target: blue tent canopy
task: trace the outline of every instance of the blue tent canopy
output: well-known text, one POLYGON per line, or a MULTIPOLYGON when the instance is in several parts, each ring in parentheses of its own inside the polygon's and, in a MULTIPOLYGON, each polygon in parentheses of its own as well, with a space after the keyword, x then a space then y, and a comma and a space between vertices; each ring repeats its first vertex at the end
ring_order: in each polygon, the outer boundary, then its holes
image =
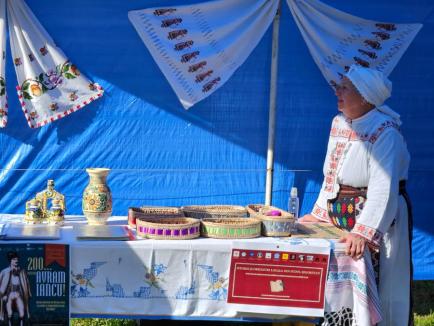
MULTIPOLYGON (((88 181, 86 167, 107 167, 112 169, 108 179, 113 195, 114 215, 126 215, 129 206, 156 205, 178 206, 192 204, 239 204, 260 203, 264 201, 271 43, 271 28, 247 60, 226 84, 214 94, 187 111, 183 109, 171 88, 127 18, 127 11, 150 7, 197 3, 193 0, 142 0, 130 1, 104 0, 48 1, 26 0, 29 6, 58 45, 86 76, 105 87, 105 96, 82 110, 39 129, 28 128, 15 93, 16 81, 9 50, 7 57, 7 89, 9 96, 9 125, 0 132, 1 155, 0 160, 0 213, 24 213, 24 203, 45 187, 47 179, 54 179, 58 190, 66 195, 68 214, 81 214, 81 195, 88 181)), ((431 196, 434 185, 434 111, 430 106, 434 101, 434 4, 428 0, 367 0, 362 2, 323 1, 341 10, 367 19, 407 23, 418 22, 425 25, 390 76, 394 84, 394 93, 388 104, 402 115, 404 133, 412 156, 408 189, 414 205, 415 225, 413 246, 416 279, 434 279, 434 225, 431 221, 431 196)), ((282 15, 281 19, 273 203, 277 207, 286 208, 290 188, 297 185, 301 199, 301 214, 310 212, 322 182, 322 167, 331 120, 336 113, 336 99, 311 57, 286 4, 282 1, 282 15)))

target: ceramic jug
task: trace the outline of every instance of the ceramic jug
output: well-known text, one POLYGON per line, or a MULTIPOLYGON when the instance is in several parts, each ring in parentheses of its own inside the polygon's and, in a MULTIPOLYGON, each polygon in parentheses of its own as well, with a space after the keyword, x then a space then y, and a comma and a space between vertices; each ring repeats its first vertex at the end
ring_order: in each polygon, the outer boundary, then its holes
POLYGON ((99 225, 106 224, 108 219, 112 213, 112 199, 111 192, 107 184, 106 179, 111 169, 105 168, 88 168, 86 170, 90 177, 89 182, 83 193, 82 207, 84 215, 87 219, 89 224, 94 225, 99 225))

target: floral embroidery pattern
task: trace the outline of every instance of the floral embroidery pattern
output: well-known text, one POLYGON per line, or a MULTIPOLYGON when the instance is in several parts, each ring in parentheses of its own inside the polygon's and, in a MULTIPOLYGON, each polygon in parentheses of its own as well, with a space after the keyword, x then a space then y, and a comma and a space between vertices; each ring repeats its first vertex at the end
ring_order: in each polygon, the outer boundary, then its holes
MULTIPOLYGON (((194 43, 194 40, 190 39, 179 41, 188 36, 189 30, 182 28, 183 18, 175 17, 177 18, 168 18, 162 19, 160 27, 163 29, 177 28, 176 29, 167 31, 167 38, 171 41, 178 41, 174 44, 173 49, 178 52, 191 49, 194 43)), ((200 73, 193 76, 195 83, 204 83, 202 86, 202 92, 205 93, 209 92, 218 85, 222 78, 220 77, 211 76, 215 73, 213 69, 210 69, 205 72, 200 73)), ((196 50, 194 51, 190 51, 181 55, 180 62, 184 64, 187 63, 191 64, 189 67, 188 72, 193 73, 199 70, 202 70, 203 66, 208 63, 205 60, 195 64, 194 61, 198 60, 200 55, 200 51, 196 50)), ((156 9, 153 14, 158 17, 176 11, 176 9, 170 8, 156 9)), ((197 16, 200 14, 196 12, 195 15, 197 16)))
POLYGON ((330 137, 344 138, 346 142, 337 142, 335 148, 330 155, 329 166, 325 177, 326 183, 324 191, 328 192, 333 192, 335 183, 337 168, 340 160, 345 148, 347 142, 350 141, 365 141, 369 142, 373 144, 377 141, 379 137, 386 129, 390 128, 394 128, 400 131, 399 125, 393 121, 387 121, 381 124, 381 125, 376 131, 371 134, 362 134, 358 133, 350 128, 338 128, 336 124, 338 120, 335 117, 330 133, 330 137))
POLYGON ((43 47, 39 49, 41 50, 39 50, 42 55, 44 56, 48 54, 48 50, 47 50, 46 46, 43 47))
POLYGON ((400 132, 400 128, 398 124, 393 121, 387 121, 383 123, 382 123, 375 133, 373 133, 369 139, 369 142, 373 143, 372 144, 376 142, 376 141, 379 137, 386 129, 391 128, 391 127, 396 129, 400 132))
POLYGON ((217 300, 218 301, 227 299, 228 278, 220 276, 219 272, 215 271, 213 266, 207 265, 197 265, 197 267, 206 272, 206 278, 209 283, 208 291, 209 291, 208 297, 213 300, 217 300))
POLYGON ((30 119, 34 120, 38 118, 39 118, 39 116, 37 112, 36 111, 32 111, 28 114, 30 115, 30 119))
POLYGON ((370 242, 377 247, 381 246, 380 245, 380 242, 382 238, 383 234, 378 230, 359 223, 356 223, 351 233, 354 233, 362 236, 365 238, 370 242))
POLYGON ((351 140, 357 140, 366 141, 370 138, 368 134, 360 134, 355 131, 351 129, 340 129, 334 126, 333 126, 331 130, 330 135, 334 137, 338 137, 345 138, 351 140))
POLYGON ((55 112, 58 108, 58 104, 53 102, 54 103, 51 103, 49 107, 51 111, 55 112))
POLYGON ((347 143, 345 142, 337 142, 336 145, 335 149, 331 152, 330 156, 329 165, 327 172, 327 175, 325 176, 326 182, 324 191, 328 192, 333 192, 334 187, 335 183, 336 175, 338 164, 344 152, 345 147, 347 143))
POLYGON ((351 141, 367 141, 374 144, 378 138, 381 134, 383 132, 387 129, 393 127, 399 131, 400 129, 398 124, 393 121, 387 121, 382 123, 380 127, 372 134, 360 134, 355 131, 351 129, 340 129, 334 126, 332 128, 330 134, 333 137, 337 137, 346 138, 351 141))
POLYGON ((72 101, 74 101, 78 99, 78 96, 75 94, 77 93, 75 90, 73 93, 72 91, 69 95, 69 99, 72 101))
POLYGON ((71 269, 71 295, 73 298, 80 297, 87 297, 90 293, 89 288, 95 288, 91 281, 95 278, 98 272, 98 268, 107 263, 105 262, 92 262, 88 268, 83 268, 83 272, 75 274, 71 269))
POLYGON ((64 63, 57 65, 56 68, 45 73, 41 73, 33 79, 27 79, 21 84, 21 89, 24 99, 31 100, 40 96, 48 91, 56 88, 63 83, 63 78, 70 79, 74 79, 78 77, 80 73, 76 66, 68 61, 64 63))
MULTIPOLYGON (((11 53, 17 79, 17 84, 16 88, 19 101, 27 122, 30 128, 38 128, 65 117, 83 108, 103 95, 103 89, 97 84, 92 85, 92 89, 88 87, 91 82, 73 65, 56 45, 36 17, 27 6, 21 5, 22 0, 8 2, 7 6, 15 7, 19 14, 10 15, 9 26, 9 33, 11 53), (23 40, 21 33, 24 29, 26 36, 23 40)), ((1 98, 0 109, 4 109, 6 114, 0 121, 0 127, 6 126, 7 118, 7 107, 4 103, 6 98, 1 98)), ((1 48, 4 58, 6 48, 1 48)))
POLYGON ((156 16, 161 16, 166 15, 172 13, 176 11, 176 8, 163 8, 161 9, 157 9, 152 13, 156 16))
POLYGON ((180 286, 175 295, 175 298, 179 300, 186 300, 190 298, 191 298, 191 296, 195 294, 196 288, 196 283, 197 282, 193 281, 191 286, 180 286))
POLYGON ((314 208, 312 212, 312 216, 313 215, 318 218, 322 220, 328 221, 329 220, 327 211, 316 204, 315 204, 314 208))
POLYGON ((153 264, 152 267, 151 271, 145 274, 145 281, 150 287, 154 287, 158 289, 160 289, 160 283, 164 281, 163 276, 164 274, 167 270, 167 266, 166 266, 162 264, 153 264))

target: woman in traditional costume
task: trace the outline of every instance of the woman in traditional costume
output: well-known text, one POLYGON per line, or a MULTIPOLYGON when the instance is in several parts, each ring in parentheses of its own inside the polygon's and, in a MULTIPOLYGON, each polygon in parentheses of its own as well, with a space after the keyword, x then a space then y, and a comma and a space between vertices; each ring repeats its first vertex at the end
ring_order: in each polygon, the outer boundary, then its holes
POLYGON ((379 325, 407 325, 412 323, 411 294, 412 267, 411 256, 412 222, 410 204, 405 188, 410 158, 405 141, 400 131, 401 122, 398 114, 385 105, 384 101, 391 96, 392 84, 380 71, 353 65, 336 89, 340 114, 333 119, 324 167, 324 181, 318 198, 311 213, 301 217, 300 222, 327 222, 349 232, 340 240, 346 244, 346 253, 356 259, 362 258, 367 245, 371 250, 372 260, 376 272, 383 320, 379 325))

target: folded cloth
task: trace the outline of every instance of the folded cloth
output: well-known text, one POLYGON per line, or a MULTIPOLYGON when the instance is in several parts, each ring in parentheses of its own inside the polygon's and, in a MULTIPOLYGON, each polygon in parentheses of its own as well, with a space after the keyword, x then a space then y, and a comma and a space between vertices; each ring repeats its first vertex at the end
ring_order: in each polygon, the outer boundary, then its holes
POLYGON ((6 92, 5 70, 6 60, 5 61, 6 55, 6 9, 5 11, 6 1, 0 1, 0 35, 4 36, 0 42, 0 127, 5 127, 7 123, 8 108, 6 92))
MULTIPOLYGON (((20 102, 30 128, 40 127, 80 109, 102 95, 103 91, 99 85, 91 82, 81 74, 77 67, 68 60, 62 50, 57 47, 51 38, 23 0, 7 0, 7 7, 11 48, 18 84, 17 89, 20 102)), ((4 5, 1 9, 0 20, 5 11, 4 5)), ((7 37, 3 27, 3 40, 7 37)))

